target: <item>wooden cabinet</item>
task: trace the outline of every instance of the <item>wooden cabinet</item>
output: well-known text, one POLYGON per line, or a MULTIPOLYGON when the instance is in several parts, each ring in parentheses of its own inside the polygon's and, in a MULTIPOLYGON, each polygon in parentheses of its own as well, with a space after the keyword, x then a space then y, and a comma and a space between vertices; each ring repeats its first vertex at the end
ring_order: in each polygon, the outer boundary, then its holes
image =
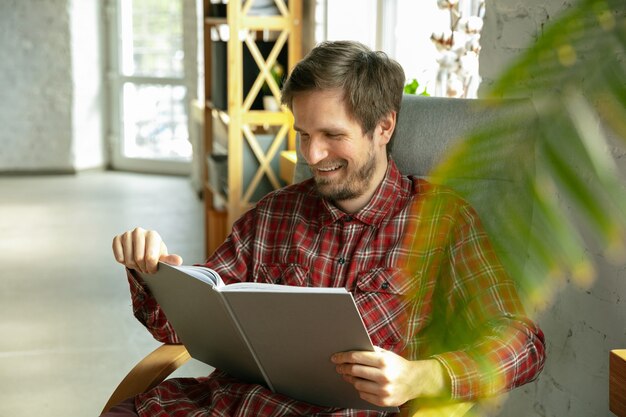
POLYGON ((276 62, 281 63, 286 73, 301 59, 301 34, 302 0, 247 0, 230 0, 225 5, 212 0, 204 0, 204 42, 205 94, 206 98, 203 161, 206 246, 207 256, 212 253, 228 234, 234 221, 269 191, 285 185, 279 174, 279 156, 281 152, 295 149, 295 134, 292 129, 292 116, 287 109, 266 110, 261 106, 264 90, 278 101, 281 90, 270 73, 276 62))
POLYGON ((609 351, 609 408, 612 413, 619 417, 626 417, 626 349, 617 349, 609 351))

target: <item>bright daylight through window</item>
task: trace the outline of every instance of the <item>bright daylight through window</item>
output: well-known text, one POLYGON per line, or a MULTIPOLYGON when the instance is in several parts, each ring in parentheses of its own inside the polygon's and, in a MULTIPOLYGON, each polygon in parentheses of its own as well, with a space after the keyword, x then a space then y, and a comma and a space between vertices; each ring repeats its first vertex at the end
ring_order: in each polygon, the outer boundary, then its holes
POLYGON ((122 145, 124 157, 157 159, 190 160, 192 151, 189 137, 185 104, 187 93, 184 85, 183 44, 183 25, 182 0, 173 1, 133 0, 120 2, 120 67, 122 86, 121 91, 122 145))
POLYGON ((480 35, 485 7, 484 0, 317 0, 316 19, 316 41, 327 40, 350 39, 360 41, 375 49, 383 50, 402 64, 408 80, 416 79, 419 84, 418 93, 425 89, 430 95, 475 98, 480 82, 478 70, 478 56, 480 49, 480 35), (351 21, 347 25, 347 15, 351 21))

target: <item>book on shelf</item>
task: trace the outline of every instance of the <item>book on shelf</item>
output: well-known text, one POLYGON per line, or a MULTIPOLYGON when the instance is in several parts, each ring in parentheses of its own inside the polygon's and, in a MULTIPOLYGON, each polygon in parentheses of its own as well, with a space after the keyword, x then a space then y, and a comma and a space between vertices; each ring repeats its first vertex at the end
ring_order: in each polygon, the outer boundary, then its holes
POLYGON ((370 351, 374 349, 352 295, 344 288, 304 287, 252 282, 240 282, 226 285, 215 271, 201 266, 176 266, 160 263, 156 274, 140 274, 192 357, 250 383, 260 383, 272 390, 299 400, 322 406, 397 411, 396 407, 379 407, 360 398, 357 391, 337 373, 330 359, 334 353, 353 350, 370 351))

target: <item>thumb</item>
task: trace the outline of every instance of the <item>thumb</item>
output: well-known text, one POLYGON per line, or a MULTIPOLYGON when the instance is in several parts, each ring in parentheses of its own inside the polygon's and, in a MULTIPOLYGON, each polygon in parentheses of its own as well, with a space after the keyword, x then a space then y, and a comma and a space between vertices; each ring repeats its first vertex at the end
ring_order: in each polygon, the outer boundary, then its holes
POLYGON ((165 254, 167 255, 163 255, 160 257, 160 261, 171 265, 178 266, 182 264, 183 260, 181 256, 174 254, 165 254))

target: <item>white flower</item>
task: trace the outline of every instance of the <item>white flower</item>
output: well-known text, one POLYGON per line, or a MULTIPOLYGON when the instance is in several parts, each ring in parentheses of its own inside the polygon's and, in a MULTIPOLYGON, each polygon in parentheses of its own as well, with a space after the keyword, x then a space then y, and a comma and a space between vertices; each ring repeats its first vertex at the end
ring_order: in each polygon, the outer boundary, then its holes
POLYGON ((478 54, 473 52, 469 52, 460 58, 460 66, 463 73, 473 76, 478 75, 479 69, 479 59, 478 54))
POLYGON ((444 31, 431 34, 431 39, 439 51, 450 49, 452 46, 453 39, 453 35, 452 31, 448 30, 444 30, 444 31))
POLYGON ((484 23, 482 18, 477 16, 472 16, 468 18, 466 25, 466 31, 469 33, 478 33, 482 30, 484 23))
POLYGON ((448 97, 461 97, 464 93, 464 86, 462 81, 454 74, 451 73, 446 85, 446 93, 448 97))
POLYGON ((468 17, 464 16, 463 16, 458 20, 457 24, 457 28, 460 32, 461 31, 467 32, 467 26, 469 19, 468 17))
POLYGON ((459 0, 437 0, 438 7, 441 9, 451 9, 457 6, 459 2, 459 0))
POLYGON ((469 38, 466 43, 465 45, 465 49, 469 52, 473 52, 477 54, 479 53, 481 48, 479 40, 481 38, 478 36, 474 36, 476 37, 469 38))
POLYGON ((440 67, 445 68, 449 70, 457 70, 459 63, 459 58, 457 54, 453 52, 449 51, 443 51, 437 59, 438 64, 439 62, 440 67))

